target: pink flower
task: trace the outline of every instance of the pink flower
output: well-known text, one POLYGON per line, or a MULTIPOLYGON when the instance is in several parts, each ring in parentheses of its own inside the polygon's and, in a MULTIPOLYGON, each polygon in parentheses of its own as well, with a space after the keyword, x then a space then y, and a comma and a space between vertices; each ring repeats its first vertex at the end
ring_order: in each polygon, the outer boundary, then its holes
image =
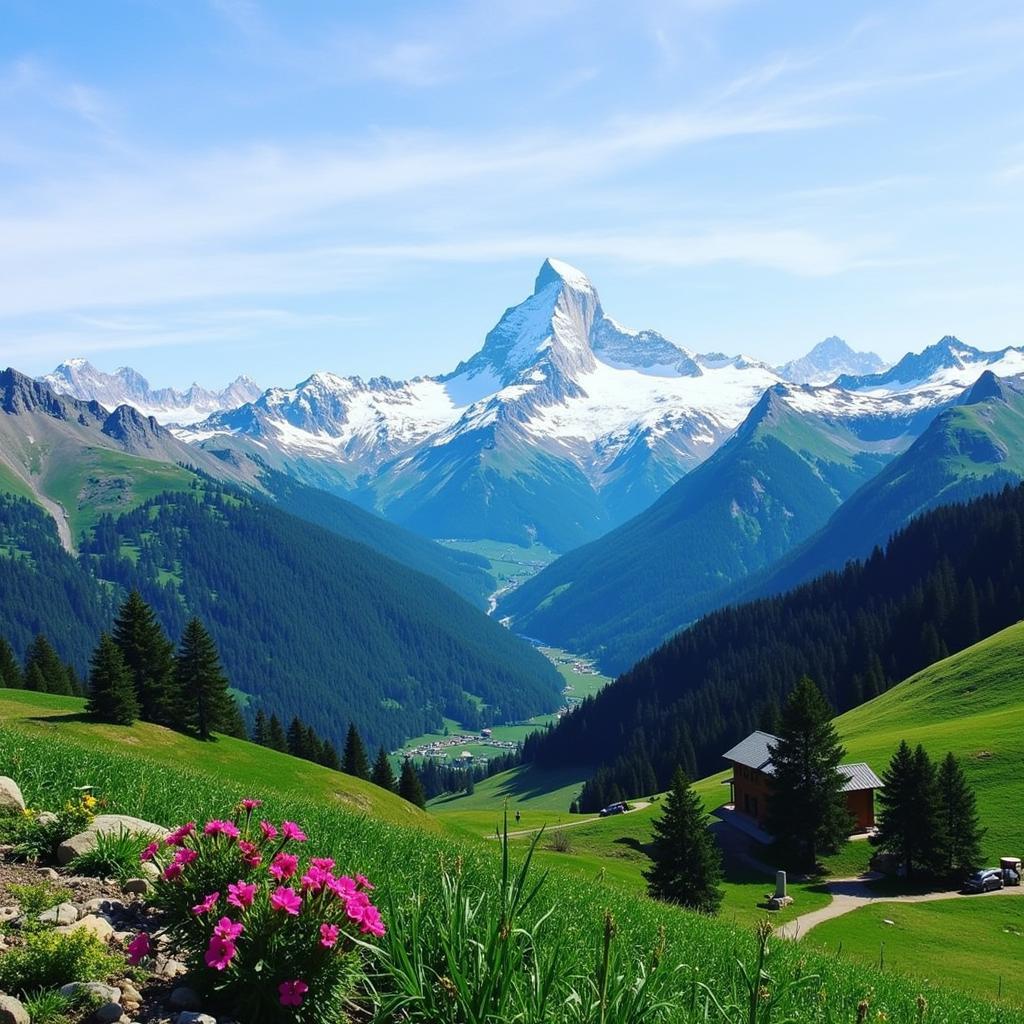
POLYGON ((199 915, 205 914, 212 910, 218 901, 220 896, 220 892, 212 892, 205 897, 199 904, 193 906, 192 910, 194 914, 199 915))
POLYGON ((340 928, 335 924, 327 923, 323 923, 320 927, 320 945, 326 948, 331 948, 335 946, 338 940, 340 928))
POLYGON ((238 829, 233 822, 226 820, 211 820, 205 826, 203 831, 205 835, 213 835, 222 834, 230 838, 237 838, 240 834, 238 829))
POLYGON ((142 959, 149 955, 151 949, 149 935, 144 932, 140 932, 132 941, 127 948, 129 963, 133 966, 138 965, 142 959))
POLYGON ((214 929, 214 935, 227 941, 233 942, 241 935, 244 929, 240 922, 235 922, 225 916, 220 919, 214 929))
POLYGON ((233 941, 214 934, 211 938, 204 959, 206 964, 209 968, 221 971, 226 970, 236 953, 237 949, 233 941))
POLYGON ((262 805, 262 801, 257 799, 250 798, 242 799, 240 806, 246 811, 251 813, 254 810, 262 805))
POLYGON ((298 916, 301 905, 301 896, 293 889, 286 886, 280 886, 270 895, 270 905, 275 910, 282 911, 292 916, 298 916))
POLYGON ((295 855, 283 852, 279 852, 275 857, 268 871, 274 877, 279 880, 289 879, 296 873, 298 866, 298 859, 295 855))
POLYGON ((364 893, 356 893, 348 898, 346 905, 346 912, 348 917, 356 922, 362 922, 367 908, 371 906, 368 899, 364 893))
POLYGON ((276 839, 279 833, 277 828, 273 824, 263 819, 260 823, 260 828, 266 840, 271 840, 276 839))
POLYGON ((308 992, 308 986, 303 980, 295 980, 282 982, 279 986, 279 997, 281 1005, 288 1006, 298 1007, 302 1004, 304 995, 308 992))
POLYGON ((165 869, 163 876, 165 880, 173 880, 179 877, 182 873, 183 869, 181 863, 174 862, 165 869))
POLYGON ((363 933, 371 934, 377 937, 381 937, 385 934, 386 930, 377 907, 370 905, 364 909, 362 922, 360 928, 363 933))
POLYGON ((140 854, 140 861, 144 862, 151 861, 156 855, 160 848, 160 844, 157 842, 150 842, 143 850, 140 854))
POLYGON ((243 909, 251 906, 254 900, 257 887, 255 884, 247 884, 242 879, 235 883, 229 884, 227 902, 230 904, 243 909))
POLYGON ((245 863, 251 867, 258 867, 262 862, 262 855, 258 852, 258 848, 251 842, 244 840, 240 840, 238 844, 239 849, 242 854, 242 858, 245 863))
POLYGON ((173 859, 173 863, 183 866, 193 862, 198 856, 197 851, 190 848, 179 848, 176 852, 173 859))
POLYGON ((192 822, 181 826, 170 833, 164 840, 165 844, 171 846, 180 846, 186 838, 194 832, 196 828, 196 823, 192 822))
POLYGON ((313 857, 310 862, 311 866, 325 872, 329 872, 333 871, 335 864, 335 860, 331 858, 313 857))
POLYGON ((304 842, 308 839, 306 835, 296 823, 289 821, 283 821, 281 827, 281 832, 286 839, 298 842, 304 842))
POLYGON ((367 879, 366 875, 358 874, 355 877, 356 883, 362 890, 373 891, 376 887, 367 879))
POLYGON ((342 877, 329 879, 326 883, 327 888, 339 899, 346 901, 357 893, 356 881, 346 876, 340 876, 342 877))
POLYGON ((302 876, 301 882, 303 889, 319 892, 333 876, 329 872, 315 866, 311 866, 308 872, 302 876))

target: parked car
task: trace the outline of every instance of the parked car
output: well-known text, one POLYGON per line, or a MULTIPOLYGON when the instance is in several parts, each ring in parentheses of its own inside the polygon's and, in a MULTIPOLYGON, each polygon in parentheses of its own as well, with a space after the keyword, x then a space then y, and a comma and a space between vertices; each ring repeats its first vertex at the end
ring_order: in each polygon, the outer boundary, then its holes
POLYGON ((605 817, 625 813, 627 809, 625 802, 617 802, 603 808, 599 812, 599 817, 605 817))
POLYGON ((1002 889, 1004 884, 1001 870, 997 868, 988 868, 977 871, 965 881, 963 889, 968 893, 980 893, 1002 889))

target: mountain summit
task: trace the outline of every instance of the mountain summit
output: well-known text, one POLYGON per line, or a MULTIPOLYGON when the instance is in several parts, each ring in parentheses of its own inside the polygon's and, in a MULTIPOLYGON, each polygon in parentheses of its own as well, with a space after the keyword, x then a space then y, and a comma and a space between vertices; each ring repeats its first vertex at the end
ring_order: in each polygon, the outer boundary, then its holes
POLYGON ((832 336, 816 344, 805 356, 789 362, 778 368, 779 375, 791 383, 819 385, 832 383, 841 375, 863 375, 877 373, 885 368, 885 362, 873 352, 857 352, 842 339, 837 336, 832 336))

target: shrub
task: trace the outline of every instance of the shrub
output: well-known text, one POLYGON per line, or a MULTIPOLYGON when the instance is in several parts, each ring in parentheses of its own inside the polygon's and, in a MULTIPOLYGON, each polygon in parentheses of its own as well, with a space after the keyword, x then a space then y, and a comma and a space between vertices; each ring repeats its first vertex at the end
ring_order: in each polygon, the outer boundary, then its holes
POLYGON ((96 838, 96 844, 92 849, 74 858, 68 867, 79 874, 100 877, 114 877, 123 881, 138 875, 141 853, 149 841, 146 837, 121 830, 116 833, 99 833, 96 838))
POLYGON ((124 971, 124 960, 120 955, 111 954, 100 940, 84 931, 64 934, 51 930, 27 934, 23 945, 7 951, 0 959, 0 990, 26 995, 34 990, 56 988, 73 981, 99 980, 124 971))
POLYGON ((6 887, 18 905, 24 919, 23 930, 32 930, 36 927, 40 927, 38 920, 39 915, 63 902, 71 894, 70 890, 44 882, 32 884, 11 884, 6 887))
MULTIPOLYGON (((142 853, 142 859, 156 863, 162 872, 154 887, 152 903, 165 914, 165 932, 171 948, 189 965, 196 984, 210 998, 250 1024, 269 1021, 334 1022, 342 1016, 344 1001, 360 972, 358 949, 367 944, 363 936, 382 936, 385 930, 378 911, 367 895, 374 888, 364 876, 337 876, 333 859, 313 857, 303 861, 297 851, 307 837, 293 821, 277 825, 253 816, 259 801, 244 800, 232 819, 208 821, 201 829, 191 822, 172 831, 162 843, 151 842, 142 853)), ((143 932, 128 947, 133 964, 150 954, 149 938, 143 932)))
POLYGON ((0 840, 12 845, 14 856, 27 860, 34 861, 53 857, 58 846, 68 838, 83 831, 93 819, 99 801, 85 790, 73 799, 68 799, 52 820, 42 821, 37 811, 26 809, 22 814, 0 819, 0 840))
POLYGON ((550 849, 556 852, 567 853, 571 852, 572 848, 571 837, 566 829, 557 829, 551 833, 550 839, 548 844, 550 849))

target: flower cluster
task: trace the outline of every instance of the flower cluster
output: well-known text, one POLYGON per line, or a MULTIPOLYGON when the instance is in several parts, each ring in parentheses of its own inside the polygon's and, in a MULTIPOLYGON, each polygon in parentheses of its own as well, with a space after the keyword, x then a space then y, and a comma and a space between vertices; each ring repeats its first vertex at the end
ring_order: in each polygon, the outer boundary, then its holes
MULTIPOLYGON (((301 856, 307 836, 299 825, 291 821, 276 823, 259 818, 259 800, 242 800, 232 818, 186 823, 143 849, 141 860, 154 863, 161 872, 154 889, 153 904, 163 912, 170 946, 185 959, 212 997, 218 997, 242 1019, 320 1020, 314 1005, 336 1006, 340 987, 350 982, 358 944, 385 934, 385 925, 369 894, 375 889, 365 876, 339 874, 333 858, 301 856)), ((149 938, 142 933, 127 947, 133 965, 153 953, 149 938)))

